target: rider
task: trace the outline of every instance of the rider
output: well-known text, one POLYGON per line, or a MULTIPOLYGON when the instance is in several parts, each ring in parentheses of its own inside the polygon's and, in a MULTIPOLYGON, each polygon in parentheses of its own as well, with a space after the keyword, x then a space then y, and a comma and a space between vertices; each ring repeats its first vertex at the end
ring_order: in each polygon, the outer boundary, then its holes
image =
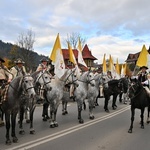
POLYGON ((145 89, 149 96, 150 98, 150 88, 149 90, 150 86, 150 74, 148 74, 146 70, 149 68, 145 66, 141 66, 143 67, 140 67, 140 71, 138 75, 138 79, 141 83, 145 89))
MULTIPOLYGON (((43 112, 42 113, 43 121, 47 121, 48 118, 49 120, 48 111, 48 107, 49 105, 46 101, 45 103, 44 100, 45 98, 44 99, 44 94, 43 87, 39 87, 39 97, 40 97, 37 101, 37 102, 39 105, 42 101, 43 103, 43 112)), ((41 62, 38 66, 36 70, 37 71, 48 71, 49 73, 50 68, 49 64, 49 60, 47 58, 43 57, 40 61, 41 62)))
MULTIPOLYGON (((1 100, 2 96, 2 94, 5 89, 6 84, 10 82, 10 81, 9 77, 13 75, 10 74, 10 72, 7 67, 2 64, 5 62, 1 57, 0 60, 0 106, 2 102, 2 98, 1 100)), ((4 124, 3 120, 2 122, 1 113, 0 116, 0 126, 3 126, 4 124)))
POLYGON ((26 72, 26 68, 25 70, 24 64, 25 62, 20 58, 18 58, 15 62, 16 65, 10 69, 10 71, 13 75, 13 76, 12 80, 13 79, 16 77, 21 75, 22 76, 26 75, 27 73, 26 72))
POLYGON ((107 77, 108 81, 109 81, 113 79, 111 71, 108 70, 107 73, 107 77))
POLYGON ((48 64, 49 60, 44 57, 45 58, 43 58, 39 61, 41 62, 37 68, 36 71, 40 71, 44 70, 48 71, 50 69, 48 64))
MULTIPOLYGON (((11 74, 12 72, 13 78, 11 79, 12 81, 15 77, 19 76, 23 76, 27 74, 24 64, 26 63, 20 58, 18 58, 18 60, 17 58, 15 62, 14 60, 15 66, 10 69, 11 74)), ((25 110, 25 117, 27 124, 29 122, 27 110, 25 110)), ((25 95, 22 96, 25 98, 25 95)), ((19 119, 19 114, 18 117, 19 119)))

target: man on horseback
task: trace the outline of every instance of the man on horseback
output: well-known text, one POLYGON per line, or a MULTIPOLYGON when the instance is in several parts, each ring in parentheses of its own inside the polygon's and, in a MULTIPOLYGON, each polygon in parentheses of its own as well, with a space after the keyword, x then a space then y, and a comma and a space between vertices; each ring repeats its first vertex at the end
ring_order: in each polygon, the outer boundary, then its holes
POLYGON ((18 58, 15 62, 16 65, 10 69, 10 71, 13 75, 13 78, 11 79, 13 79, 18 76, 24 76, 26 73, 27 75, 26 70, 24 66, 24 62, 25 63, 21 58, 18 58))
MULTIPOLYGON (((50 61, 46 58, 44 57, 39 61, 41 62, 38 66, 36 70, 37 71, 48 71, 49 73, 50 67, 48 63, 50 61)), ((36 101, 38 101, 39 104, 42 99, 42 102, 44 98, 43 94, 44 90, 43 92, 43 87, 40 87, 39 90, 39 95, 40 99, 36 101)))
POLYGON ((50 68, 48 64, 49 60, 45 58, 43 58, 39 61, 41 62, 37 68, 36 71, 40 71, 44 70, 48 71, 50 68))
POLYGON ((150 86, 150 74, 148 74, 146 70, 149 68, 145 66, 141 66, 143 67, 140 67, 140 71, 138 75, 138 79, 141 83, 145 89, 147 93, 149 96, 150 98, 150 88, 149 90, 150 86))
MULTIPOLYGON (((2 64, 5 62, 1 57, 0 59, 0 106, 2 103, 2 95, 4 94, 5 86, 6 84, 10 82, 10 81, 9 77, 13 75, 10 74, 10 72, 7 67, 2 64)), ((2 122, 1 109, 0 112, 0 126, 3 126, 4 124, 3 120, 2 122)))

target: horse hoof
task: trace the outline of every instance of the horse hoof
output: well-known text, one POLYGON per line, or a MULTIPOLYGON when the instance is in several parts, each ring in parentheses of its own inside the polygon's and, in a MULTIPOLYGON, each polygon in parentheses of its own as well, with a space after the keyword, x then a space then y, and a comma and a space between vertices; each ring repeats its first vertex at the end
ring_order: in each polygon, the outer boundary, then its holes
POLYGON ((92 121, 95 117, 94 116, 90 116, 90 118, 92 121))
POLYGON ((30 134, 35 134, 35 130, 30 130, 30 134))
POLYGON ((54 126, 57 127, 58 127, 58 123, 55 123, 54 126))
POLYGON ((65 114, 68 114, 68 111, 65 111, 65 114))
POLYGON ((95 106, 99 106, 99 104, 97 103, 95 103, 95 106))
POLYGON ((28 119, 27 118, 26 123, 30 123, 30 120, 28 119))
POLYGON ((144 129, 144 126, 141 126, 141 129, 144 129))
POLYGON ((116 110, 116 107, 113 107, 113 110, 116 110))
POLYGON ((47 118, 45 117, 44 116, 43 121, 47 121, 47 118))
POLYGON ((149 125, 150 121, 147 121, 147 125, 148 123, 149 125))
POLYGON ((107 108, 105 111, 105 112, 109 113, 110 112, 107 108))
POLYGON ((56 125, 52 124, 51 123, 50 128, 54 128, 55 126, 56 125))
POLYGON ((82 120, 81 118, 79 121, 80 124, 83 124, 84 122, 83 118, 82 120))
POLYGON ((67 113, 63 112, 62 111, 62 115, 65 115, 67 113))
POLYGON ((25 131, 24 130, 20 130, 19 133, 20 135, 24 135, 25 133, 25 131))
POLYGON ((11 145, 11 140, 9 139, 6 140, 6 145, 11 145))
POLYGON ((128 133, 132 133, 132 130, 130 129, 129 128, 128 133))
POLYGON ((48 116, 46 116, 47 121, 49 119, 51 118, 48 116))
POLYGON ((17 143, 18 142, 18 138, 17 137, 13 137, 13 143, 17 143))

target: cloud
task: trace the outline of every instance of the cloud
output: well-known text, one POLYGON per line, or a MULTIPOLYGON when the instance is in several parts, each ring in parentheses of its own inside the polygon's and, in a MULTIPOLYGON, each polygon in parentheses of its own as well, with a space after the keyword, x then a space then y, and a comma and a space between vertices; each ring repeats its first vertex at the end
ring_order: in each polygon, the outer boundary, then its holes
POLYGON ((81 34, 87 38, 87 43, 89 47, 92 51, 94 56, 98 57, 98 62, 101 62, 104 53, 111 54, 115 59, 118 58, 122 62, 126 60, 128 53, 135 53, 141 50, 144 43, 148 49, 150 40, 149 36, 150 32, 149 27, 150 17, 149 10, 150 0, 120 0, 122 1, 114 0, 97 1, 89 0, 84 1, 78 0, 67 0, 63 1, 59 0, 58 1, 54 0, 28 0, 24 1, 16 0, 7 0, 3 1, 0 1, 0 11, 1 9, 0 18, 0 22, 1 26, 0 31, 0 39, 6 42, 10 42, 15 43, 19 34, 25 32, 30 28, 35 34, 36 41, 34 45, 34 49, 40 54, 49 55, 55 41, 57 33, 60 33, 60 36, 63 49, 63 41, 68 34, 73 32, 77 32, 81 34))

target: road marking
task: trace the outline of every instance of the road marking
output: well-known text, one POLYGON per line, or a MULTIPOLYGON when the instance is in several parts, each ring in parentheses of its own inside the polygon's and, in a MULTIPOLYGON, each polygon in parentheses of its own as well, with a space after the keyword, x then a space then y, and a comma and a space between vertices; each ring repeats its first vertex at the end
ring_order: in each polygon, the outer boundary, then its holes
POLYGON ((50 135, 34 140, 20 145, 13 147, 12 147, 9 149, 6 150, 25 150, 30 149, 34 147, 45 143, 61 137, 74 132, 82 129, 86 127, 88 127, 92 125, 105 120, 113 117, 117 115, 126 111, 127 110, 129 110, 130 106, 127 106, 110 114, 97 118, 93 120, 91 120, 83 124, 80 124, 70 128, 66 129, 50 135))

